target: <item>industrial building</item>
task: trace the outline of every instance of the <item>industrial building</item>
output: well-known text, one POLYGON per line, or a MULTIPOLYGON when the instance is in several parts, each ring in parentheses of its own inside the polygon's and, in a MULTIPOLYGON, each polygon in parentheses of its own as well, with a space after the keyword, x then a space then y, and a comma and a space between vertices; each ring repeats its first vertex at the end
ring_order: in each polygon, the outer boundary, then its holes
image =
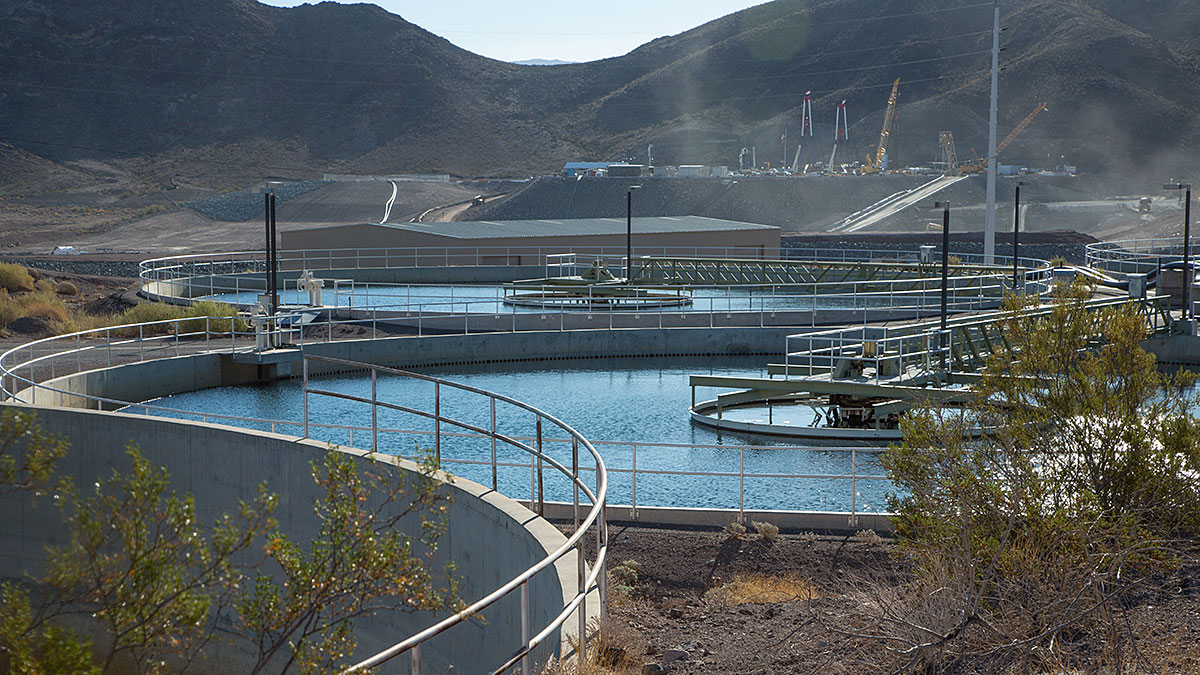
MULTIPOLYGON (((481 256, 485 265, 489 256, 510 258, 527 251, 531 258, 548 253, 601 248, 622 253, 626 245, 627 221, 623 218, 586 218, 553 220, 471 221, 435 223, 379 224, 362 223, 282 232, 280 250, 286 251, 366 248, 407 249, 471 249, 471 257, 481 256)), ((632 222, 632 239, 635 256, 642 247, 646 255, 696 256, 696 248, 719 249, 722 257, 778 259, 780 252, 780 227, 695 216, 635 217, 632 222)))
POLYGON ((567 162, 562 169, 562 174, 568 177, 575 177, 581 175, 599 175, 606 171, 611 162, 567 162))

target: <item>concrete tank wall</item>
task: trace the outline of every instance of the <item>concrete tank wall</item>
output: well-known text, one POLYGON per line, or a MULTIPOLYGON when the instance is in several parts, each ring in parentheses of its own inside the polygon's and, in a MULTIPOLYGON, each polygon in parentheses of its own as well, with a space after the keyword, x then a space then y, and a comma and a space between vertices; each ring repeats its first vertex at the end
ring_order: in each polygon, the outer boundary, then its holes
MULTIPOLYGON (((283 530, 296 541, 308 542, 320 526, 311 509, 319 494, 311 476, 311 464, 326 452, 325 444, 261 432, 233 429, 207 424, 93 411, 41 408, 35 410, 44 428, 67 437, 72 449, 59 468, 79 486, 89 486, 99 477, 109 477, 114 468, 127 469, 126 444, 135 442, 152 464, 167 468, 175 490, 194 494, 199 522, 211 523, 222 513, 236 510, 238 499, 251 497, 262 481, 280 497, 277 514, 283 530)), ((440 543, 438 563, 454 560, 463 581, 462 597, 470 602, 501 586, 566 542, 557 529, 511 500, 471 481, 457 478, 442 488, 452 495, 447 531, 440 543)), ((519 594, 513 594, 485 612, 486 626, 478 622, 461 625, 436 638, 422 649, 426 672, 442 672, 450 664, 463 673, 485 672, 509 657, 520 646, 519 594)), ((32 506, 24 493, 0 497, 0 579, 37 571, 43 562, 45 546, 64 542, 60 514, 45 497, 32 506)), ((530 597, 534 628, 545 626, 575 591, 576 558, 572 553, 531 580, 530 597)), ((355 621, 358 656, 365 657, 435 622, 429 613, 395 613, 355 621)), ((221 663, 203 664, 202 673, 245 672, 248 652, 221 648, 221 663)), ((557 636, 536 654, 541 662, 561 646, 557 636)), ((412 463, 388 457, 379 459, 407 472, 416 470, 412 463)), ((389 664, 387 672, 408 672, 407 656, 389 664)), ((564 629, 575 627, 578 619, 571 618, 564 629)), ((365 461, 359 451, 343 450, 365 461)))
MULTIPOLYGON (((368 339, 304 344, 303 353, 394 367, 411 367, 468 363, 641 356, 780 355, 784 350, 786 336, 804 330, 795 328, 670 328, 666 329, 545 331, 368 339)), ((60 391, 50 391, 40 387, 18 393, 22 401, 44 405, 86 408, 95 407, 95 402, 84 399, 81 394, 136 403, 160 396, 218 386, 244 384, 301 374, 299 352, 286 359, 261 366, 240 361, 229 353, 186 355, 69 374, 45 381, 46 386, 60 391)), ((328 370, 314 363, 311 373, 328 370)))

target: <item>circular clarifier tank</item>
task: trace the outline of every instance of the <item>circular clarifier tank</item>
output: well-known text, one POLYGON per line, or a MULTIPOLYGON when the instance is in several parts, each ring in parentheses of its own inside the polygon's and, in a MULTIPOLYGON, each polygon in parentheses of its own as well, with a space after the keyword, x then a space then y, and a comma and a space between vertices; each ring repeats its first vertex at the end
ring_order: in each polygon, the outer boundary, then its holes
MULTIPOLYGON (((886 510, 885 493, 892 488, 886 481, 825 476, 880 475, 876 448, 860 447, 853 453, 842 447, 795 447, 792 441, 752 434, 728 432, 692 424, 688 411, 692 402, 688 376, 695 374, 765 377, 764 358, 709 359, 598 359, 425 368, 421 372, 518 399, 566 422, 595 444, 609 469, 610 504, 631 504, 634 496, 632 468, 636 465, 636 502, 641 506, 737 508, 743 493, 745 508, 829 511, 850 511, 853 486, 855 509, 866 512, 886 510)), ((304 420, 303 384, 296 379, 265 384, 200 390, 145 402, 180 410, 241 417, 242 421, 210 420, 270 430, 270 423, 251 420, 304 420)), ((371 413, 368 405, 321 396, 309 395, 310 436, 331 442, 363 448, 371 447, 371 413)), ((491 485, 491 443, 443 422, 441 451, 446 469, 484 485, 491 485)), ((381 407, 378 412, 379 451, 409 456, 433 446, 433 421, 381 407)), ((497 450, 498 467, 497 488, 509 496, 525 500, 532 492, 529 454, 500 445, 497 450)), ((429 382, 380 375, 376 393, 378 400, 431 410, 435 388, 429 382)), ((491 421, 487 403, 444 386, 439 392, 442 414, 486 429, 491 421)), ((312 387, 370 398, 370 378, 361 373, 313 378, 312 387)), ((498 406, 496 427, 505 434, 532 439, 536 436, 535 420, 529 412, 498 406)), ((571 501, 571 487, 565 480, 545 484, 546 500, 571 501)), ((546 437, 546 452, 559 461, 570 462, 570 444, 546 437)), ((278 432, 301 435, 301 426, 276 426, 278 432)))

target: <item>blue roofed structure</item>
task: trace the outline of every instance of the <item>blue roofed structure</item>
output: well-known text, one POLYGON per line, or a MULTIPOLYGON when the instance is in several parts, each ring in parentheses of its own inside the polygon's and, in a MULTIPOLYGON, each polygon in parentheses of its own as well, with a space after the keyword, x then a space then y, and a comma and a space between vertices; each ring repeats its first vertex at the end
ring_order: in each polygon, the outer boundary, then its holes
POLYGON ((593 173, 599 170, 605 170, 613 162, 567 162, 562 169, 565 176, 571 177, 593 173))

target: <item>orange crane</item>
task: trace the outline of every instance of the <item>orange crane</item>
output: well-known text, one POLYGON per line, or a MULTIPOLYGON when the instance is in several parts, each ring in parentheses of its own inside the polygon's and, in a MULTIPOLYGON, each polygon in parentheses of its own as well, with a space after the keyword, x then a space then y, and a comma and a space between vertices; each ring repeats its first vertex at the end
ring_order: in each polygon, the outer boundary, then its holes
POLYGON ((888 101, 888 105, 880 138, 874 157, 869 153, 861 173, 868 174, 879 173, 886 170, 887 148, 893 122, 895 118, 896 106, 898 98, 898 86, 901 78, 897 78, 894 83, 888 101))
MULTIPOLYGON (((1044 101, 1030 113, 997 145, 996 150, 997 156, 1004 149, 1043 111, 1048 109, 1047 105, 1044 101)), ((976 173, 985 170, 988 164, 987 158, 979 159, 976 155, 973 164, 964 164, 960 168, 960 173, 976 173)), ((972 152, 974 156, 973 148, 972 152)))

